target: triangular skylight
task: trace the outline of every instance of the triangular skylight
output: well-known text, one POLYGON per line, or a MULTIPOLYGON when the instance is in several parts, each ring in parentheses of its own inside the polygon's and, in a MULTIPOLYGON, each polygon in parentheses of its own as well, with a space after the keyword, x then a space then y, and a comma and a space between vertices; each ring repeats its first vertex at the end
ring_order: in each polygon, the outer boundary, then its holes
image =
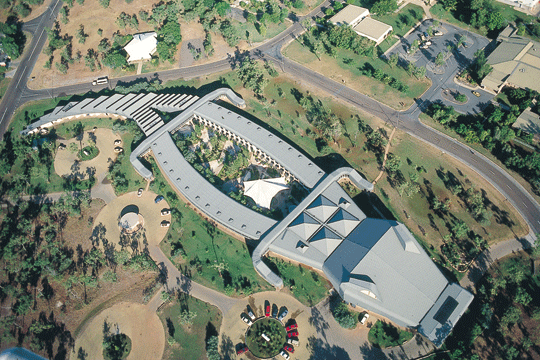
POLYGON ((289 229, 298 235, 301 239, 306 240, 314 234, 321 225, 318 221, 311 216, 304 212, 303 212, 289 225, 289 229))
POLYGON ((309 244, 311 245, 325 255, 328 256, 338 247, 343 240, 340 236, 324 226, 310 239, 309 244))
POLYGON ((337 205, 333 202, 324 196, 320 195, 310 204, 306 210, 312 215, 322 222, 326 222, 337 209, 337 205))
POLYGON ((333 217, 329 220, 328 225, 333 230, 339 233, 342 237, 347 237, 350 232, 360 223, 359 219, 354 216, 345 210, 340 208, 333 217))

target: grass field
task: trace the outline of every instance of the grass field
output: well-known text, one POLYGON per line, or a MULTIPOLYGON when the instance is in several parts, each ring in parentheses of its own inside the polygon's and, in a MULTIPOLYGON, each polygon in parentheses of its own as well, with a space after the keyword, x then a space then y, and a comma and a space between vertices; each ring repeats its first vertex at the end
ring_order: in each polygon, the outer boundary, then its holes
MULTIPOLYGON (((507 168, 501 161, 494 156, 486 149, 482 145, 478 143, 466 143, 466 145, 485 156, 499 166, 504 169, 527 190, 536 200, 536 201, 540 201, 540 197, 533 191, 531 185, 526 181, 516 172, 512 170, 507 168)), ((465 143, 462 137, 458 135, 455 131, 442 125, 429 116, 421 112, 420 116, 420 120, 425 124, 457 140, 461 142, 465 143)), ((502 96, 501 100, 503 101, 506 99, 502 96)))
POLYGON ((355 90, 399 110, 405 108, 399 103, 403 102, 406 107, 412 103, 414 98, 418 97, 428 89, 430 84, 429 80, 425 79, 420 81, 414 77, 408 75, 405 70, 397 66, 392 68, 382 59, 357 55, 353 51, 341 49, 337 49, 337 56, 335 59, 325 54, 321 55, 321 61, 306 47, 302 45, 299 41, 294 41, 284 49, 283 54, 293 60, 334 80, 345 84, 355 90), (395 78, 410 88, 404 93, 403 93, 371 77, 364 76, 361 69, 365 63, 370 64, 373 68, 381 70, 390 76, 395 78))
POLYGON ((248 246, 215 228, 200 215, 193 210, 177 197, 157 167, 153 167, 153 171, 155 179, 151 185, 151 190, 164 196, 172 208, 176 208, 180 213, 173 222, 167 236, 160 244, 161 249, 168 255, 181 272, 187 275, 197 282, 232 296, 267 290, 271 288, 254 270, 248 246))
POLYGON ((0 99, 2 99, 6 92, 11 80, 10 78, 2 78, 0 81, 0 99))
POLYGON ((158 315, 162 322, 164 327, 167 339, 163 359, 168 359, 197 360, 206 358, 206 340, 211 336, 217 335, 221 325, 222 317, 221 313, 217 308, 190 296, 184 295, 179 299, 175 299, 165 305, 158 311, 158 315), (192 325, 184 325, 180 322, 179 317, 183 310, 194 312, 198 315, 194 318, 192 325))
POLYGON ((314 306, 328 295, 328 290, 332 288, 331 284, 324 278, 320 274, 301 265, 295 265, 288 261, 273 257, 265 257, 264 262, 283 279, 285 286, 293 295, 297 299, 306 306, 314 306))

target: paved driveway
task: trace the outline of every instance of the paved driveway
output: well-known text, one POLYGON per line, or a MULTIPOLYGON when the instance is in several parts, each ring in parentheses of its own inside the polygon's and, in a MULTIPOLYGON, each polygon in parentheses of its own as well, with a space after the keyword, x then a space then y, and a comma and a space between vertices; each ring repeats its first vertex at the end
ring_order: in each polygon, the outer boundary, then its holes
POLYGON ((447 105, 453 106, 460 113, 478 113, 491 101, 494 95, 479 88, 475 90, 482 96, 477 97, 472 94, 472 88, 466 88, 453 82, 456 74, 469 65, 472 61, 477 50, 482 49, 489 44, 489 39, 443 22, 438 28, 444 35, 429 37, 432 44, 426 49, 419 49, 414 55, 410 55, 406 52, 415 39, 421 41, 421 35, 434 23, 430 18, 422 23, 399 43, 387 56, 397 52, 400 57, 400 62, 404 67, 410 60, 418 67, 426 67, 427 71, 426 75, 432 80, 433 85, 420 99, 423 108, 432 102, 441 101, 447 105), (436 66, 434 62, 437 55, 441 52, 447 52, 447 45, 456 45, 461 35, 466 37, 465 45, 454 51, 443 66, 436 66), (449 101, 442 96, 442 91, 446 89, 458 90, 469 98, 465 104, 459 104, 449 101))

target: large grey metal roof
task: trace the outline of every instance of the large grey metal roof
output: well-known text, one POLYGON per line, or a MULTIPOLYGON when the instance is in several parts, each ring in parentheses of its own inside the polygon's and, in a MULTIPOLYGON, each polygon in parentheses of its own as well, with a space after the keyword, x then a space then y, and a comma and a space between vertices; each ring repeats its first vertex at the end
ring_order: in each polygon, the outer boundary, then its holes
POLYGON ((248 238, 258 239, 269 229, 276 224, 276 221, 244 206, 220 191, 210 183, 186 161, 172 139, 169 133, 165 132, 151 144, 151 148, 165 176, 169 178, 171 185, 192 203, 211 218, 221 224, 248 238))
POLYGON ((35 130, 44 125, 53 123, 58 120, 69 117, 86 116, 90 116, 90 114, 117 114, 136 121, 141 130, 148 136, 165 124, 161 118, 153 109, 160 110, 166 112, 174 112, 184 110, 199 99, 195 96, 182 94, 160 94, 150 93, 130 94, 124 95, 120 94, 115 94, 111 96, 101 96, 97 98, 87 98, 78 102, 70 102, 64 106, 58 106, 50 113, 43 116, 36 122, 29 125, 20 133, 27 134, 35 130))
POLYGON ((470 303, 473 296, 456 284, 451 285, 404 225, 395 221, 367 218, 336 181, 346 175, 360 187, 370 188, 354 170, 345 168, 328 175, 291 213, 264 236, 253 254, 254 261, 269 251, 323 271, 345 301, 382 315, 400 325, 410 327, 420 327, 420 331, 438 346, 444 340, 470 303), (448 312, 445 298, 450 298, 457 305, 448 312), (440 315, 447 311, 446 317, 440 315))
POLYGON ((307 157, 291 145, 277 136, 268 131, 263 127, 240 115, 224 107, 209 101, 199 106, 194 110, 194 114, 198 115, 228 130, 249 142, 264 152, 279 163, 307 187, 312 188, 318 183, 325 173, 307 157))
POLYGON ((329 279, 346 300, 385 316, 403 326, 417 326, 425 315, 432 307, 448 283, 446 279, 408 231, 400 234, 398 228, 405 225, 392 221, 368 218, 361 223, 326 260, 323 268, 329 279), (361 292, 362 289, 368 290, 350 280, 356 278, 364 279, 369 278, 371 283, 379 295, 375 299, 361 292), (403 235, 410 238, 404 241, 399 238, 403 235), (409 243, 408 250, 405 245, 409 243))

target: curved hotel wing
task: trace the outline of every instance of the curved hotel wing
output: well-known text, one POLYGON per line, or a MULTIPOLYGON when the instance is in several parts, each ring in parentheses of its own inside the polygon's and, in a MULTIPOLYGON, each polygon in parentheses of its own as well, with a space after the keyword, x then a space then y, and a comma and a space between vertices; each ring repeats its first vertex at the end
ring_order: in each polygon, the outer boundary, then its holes
POLYGON ((119 94, 74 102, 58 107, 20 133, 28 134, 62 121, 84 117, 111 116, 134 119, 148 137, 131 153, 130 160, 138 173, 150 180, 153 173, 143 165, 139 157, 152 152, 163 173, 175 189, 212 220, 247 238, 261 240, 252 255, 255 269, 268 281, 276 287, 283 287, 283 281, 261 260, 269 251, 322 271, 345 301, 381 315, 400 325, 417 329, 439 347, 472 301, 473 295, 458 285, 449 283, 406 227, 397 221, 368 218, 337 182, 345 177, 361 189, 372 191, 374 186, 363 178, 353 168, 342 168, 326 175, 311 159, 275 134, 256 123, 215 102, 225 97, 236 106, 243 106, 245 102, 229 89, 219 89, 201 98, 176 94, 119 94), (258 156, 274 166, 287 179, 297 181, 310 191, 306 198, 279 223, 240 204, 214 187, 186 161, 172 139, 170 134, 194 120, 198 121, 246 147, 258 156), (183 111, 166 125, 154 109, 171 112, 183 111))

